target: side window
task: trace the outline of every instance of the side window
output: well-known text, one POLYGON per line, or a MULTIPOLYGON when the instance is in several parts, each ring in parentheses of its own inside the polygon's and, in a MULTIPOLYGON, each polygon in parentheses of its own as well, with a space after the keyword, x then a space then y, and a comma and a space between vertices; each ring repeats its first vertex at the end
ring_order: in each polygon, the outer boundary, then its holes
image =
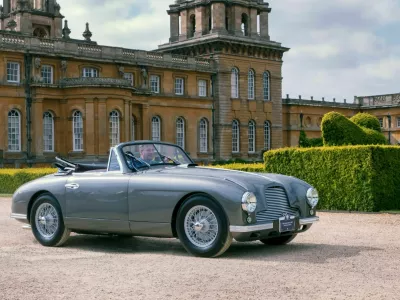
POLYGON ((112 152, 111 152, 109 164, 108 171, 120 171, 121 169, 114 149, 112 149, 112 152))

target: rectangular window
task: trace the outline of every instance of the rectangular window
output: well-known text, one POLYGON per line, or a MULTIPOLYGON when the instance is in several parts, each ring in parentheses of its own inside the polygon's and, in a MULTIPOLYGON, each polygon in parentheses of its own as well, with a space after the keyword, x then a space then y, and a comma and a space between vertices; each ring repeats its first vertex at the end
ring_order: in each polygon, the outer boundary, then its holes
POLYGON ((400 117, 398 117, 397 120, 397 127, 400 128, 400 117))
POLYGON ((184 79, 182 78, 176 78, 175 81, 175 94, 178 95, 183 95, 184 93, 184 79))
POLYGON ((134 86, 134 77, 133 73, 124 73, 124 78, 130 81, 131 85, 134 86))
POLYGON ((383 128, 384 127, 383 124, 383 118, 379 118, 380 127, 383 128))
POLYGON ((98 74, 98 70, 94 68, 84 68, 83 71, 83 77, 99 77, 98 74))
POLYGON ((47 65, 43 65, 41 71, 41 75, 42 79, 45 84, 53 84, 53 70, 52 66, 47 65))
POLYGON ((20 64, 15 62, 8 62, 7 65, 7 81, 10 82, 15 83, 19 83, 20 81, 20 64))
POLYGON ((156 75, 151 75, 150 78, 150 83, 151 91, 154 93, 160 93, 160 77, 156 75))
POLYGON ((207 81, 205 80, 199 80, 198 84, 199 92, 199 96, 202 97, 206 97, 207 95, 207 81))

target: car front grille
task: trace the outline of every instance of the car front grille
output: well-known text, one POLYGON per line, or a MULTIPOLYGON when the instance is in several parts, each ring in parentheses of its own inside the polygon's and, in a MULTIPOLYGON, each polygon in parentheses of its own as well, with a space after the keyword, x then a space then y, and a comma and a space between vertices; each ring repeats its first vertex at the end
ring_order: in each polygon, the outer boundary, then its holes
POLYGON ((282 215, 286 213, 298 217, 299 213, 298 209, 290 207, 288 199, 286 193, 284 189, 280 187, 270 187, 265 189, 265 204, 266 210, 259 211, 256 215, 257 222, 270 222, 279 219, 282 215))

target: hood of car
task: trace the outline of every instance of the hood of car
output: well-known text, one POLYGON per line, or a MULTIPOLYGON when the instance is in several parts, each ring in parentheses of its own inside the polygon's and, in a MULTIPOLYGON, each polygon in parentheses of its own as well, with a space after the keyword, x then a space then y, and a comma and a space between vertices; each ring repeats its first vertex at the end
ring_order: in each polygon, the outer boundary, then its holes
POLYGON ((195 167, 177 166, 179 167, 163 168, 156 171, 164 174, 168 174, 180 176, 187 176, 203 178, 213 178, 225 180, 233 183, 239 185, 245 189, 249 189, 249 185, 267 185, 273 183, 277 183, 281 185, 285 185, 289 179, 294 180, 290 177, 274 174, 261 173, 263 174, 222 169, 202 167, 195 167))

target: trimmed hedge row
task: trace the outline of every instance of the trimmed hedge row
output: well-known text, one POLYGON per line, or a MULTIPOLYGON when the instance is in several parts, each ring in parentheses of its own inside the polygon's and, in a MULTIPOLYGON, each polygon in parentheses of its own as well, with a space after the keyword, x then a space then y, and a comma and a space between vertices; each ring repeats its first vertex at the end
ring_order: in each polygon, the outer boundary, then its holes
POLYGON ((57 169, 52 169, 0 169, 0 194, 12 194, 22 185, 28 182, 47 175, 57 172, 57 169))
MULTIPOLYGON (((366 127, 360 126, 348 119, 340 113, 335 112, 332 112, 325 114, 321 124, 322 135, 323 141, 325 146, 357 145, 383 145, 388 144, 385 136, 381 133, 375 130, 366 127)), ((364 123, 371 127, 375 127, 373 124, 372 118, 367 119, 364 115, 356 121, 364 124, 364 123)))
POLYGON ((260 172, 265 172, 265 167, 263 163, 244 164, 240 163, 233 163, 235 164, 219 165, 213 166, 213 168, 222 168, 226 169, 242 171, 249 172, 257 172, 262 173, 260 172))
POLYGON ((305 181, 317 188, 320 195, 319 209, 373 212, 385 210, 396 210, 400 209, 400 162, 400 147, 392 146, 344 146, 340 147, 327 147, 303 149, 291 148, 270 151, 264 154, 266 172, 278 173, 296 177, 305 181))

